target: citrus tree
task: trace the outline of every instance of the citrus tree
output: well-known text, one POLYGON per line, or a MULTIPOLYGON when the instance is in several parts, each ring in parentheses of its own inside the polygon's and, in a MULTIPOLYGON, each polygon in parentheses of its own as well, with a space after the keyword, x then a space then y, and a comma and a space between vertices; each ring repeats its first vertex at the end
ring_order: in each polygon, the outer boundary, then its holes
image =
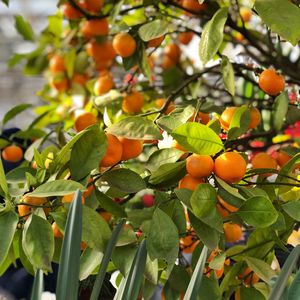
POLYGON ((80 265, 80 281, 85 280, 97 271, 113 229, 121 218, 126 220, 106 272, 119 271, 117 283, 128 273, 139 243, 146 241, 147 258, 139 296, 149 300, 159 284, 163 287, 162 299, 180 299, 185 294, 202 249, 208 249, 208 255, 200 271, 202 278, 198 299, 228 299, 233 295, 238 299, 267 299, 271 289, 270 281, 279 271, 275 250, 288 251, 287 241, 300 219, 299 138, 300 30, 300 14, 299 1, 277 0, 214 1, 188 0, 127 0, 115 1, 93 0, 60 0, 57 14, 48 17, 48 26, 39 35, 22 16, 16 16, 16 28, 25 39, 37 45, 32 53, 13 55, 8 63, 10 67, 22 64, 26 75, 45 75, 45 87, 37 94, 46 104, 38 107, 22 104, 11 109, 3 118, 3 125, 25 109, 34 109, 37 116, 29 126, 0 141, 3 163, 14 162, 17 167, 6 173, 0 167, 0 193, 4 200, 0 212, 0 275, 18 258, 29 273, 34 274, 38 270, 52 272, 51 263, 59 260, 69 206, 77 189, 82 190, 82 233, 80 265))

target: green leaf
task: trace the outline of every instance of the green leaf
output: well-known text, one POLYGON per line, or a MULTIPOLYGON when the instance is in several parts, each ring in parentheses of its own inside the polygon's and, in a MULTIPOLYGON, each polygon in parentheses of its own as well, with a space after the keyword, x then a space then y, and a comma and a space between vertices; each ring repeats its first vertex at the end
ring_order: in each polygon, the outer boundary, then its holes
POLYGON ((134 116, 135 117, 130 117, 123 119, 117 123, 112 125, 107 128, 107 132, 119 136, 125 137, 129 139, 146 140, 159 140, 163 138, 158 128, 154 124, 153 122, 148 119, 144 117, 140 117, 134 116))
POLYGON ((212 59, 219 49, 223 40, 224 30, 225 23, 227 19, 228 9, 226 8, 220 8, 214 15, 211 20, 207 22, 203 30, 199 46, 199 53, 201 61, 205 64, 211 59, 212 59))
POLYGON ((250 117, 250 113, 248 108, 246 105, 240 106, 242 107, 237 108, 230 123, 230 125, 228 133, 228 140, 236 139, 238 137, 247 131, 249 127, 250 117))
POLYGON ((154 213, 151 224, 151 229, 148 236, 147 241, 147 247, 150 258, 153 260, 157 258, 166 260, 169 264, 171 270, 178 255, 179 245, 179 240, 178 231, 175 225, 168 215, 161 210, 162 209, 157 208, 154 213))
POLYGON ((221 300, 222 299, 219 284, 217 279, 212 277, 208 278, 210 277, 203 276, 202 279, 199 291, 199 300, 207 300, 207 295, 210 295, 211 299, 217 300, 221 300))
POLYGON ((288 295, 288 300, 297 300, 299 299, 300 291, 300 270, 298 270, 294 279, 290 287, 289 286, 288 295))
POLYGON ((240 299, 247 300, 254 300, 252 299, 259 300, 265 300, 265 296, 264 298, 263 294, 253 287, 249 287, 241 286, 240 291, 240 299))
POLYGON ((273 31, 278 34, 283 38, 287 40, 295 46, 300 39, 300 8, 288 1, 276 0, 256 0, 255 4, 255 8, 264 23, 273 31))
POLYGON ((29 108, 33 107, 32 106, 32 104, 28 104, 22 103, 24 104, 20 104, 14 107, 5 114, 2 121, 3 125, 5 125, 5 124, 16 116, 29 108))
POLYGON ((89 248, 85 249, 81 255, 80 260, 80 270, 79 279, 80 281, 84 280, 90 276, 100 264, 103 258, 103 254, 101 251, 94 249, 89 248))
POLYGON ((0 187, 3 191, 5 195, 5 196, 9 198, 9 194, 7 182, 3 166, 1 157, 0 160, 0 187))
POLYGON ((122 98, 122 94, 117 90, 116 89, 112 89, 107 93, 103 95, 95 97, 94 99, 94 103, 96 107, 102 108, 116 103, 121 102, 122 98))
POLYGON ((228 57, 223 55, 222 58, 221 65, 222 75, 224 83, 225 88, 233 97, 235 94, 235 84, 234 69, 228 58, 228 57))
MULTIPOLYGON (((23 234, 22 239, 22 245, 25 253, 27 257, 30 262, 35 268, 40 269, 47 271, 52 271, 51 263, 54 253, 54 238, 52 229, 50 224, 45 218, 41 217, 36 214, 32 214, 27 220, 24 226, 23 234)), ((36 212, 39 210, 37 208, 36 212)))
POLYGON ((42 294, 44 290, 44 280, 43 271, 40 269, 38 269, 35 275, 35 276, 32 289, 31 294, 30 300, 41 300, 42 298, 42 294))
POLYGON ((113 253, 112 258, 113 263, 116 267, 121 273, 124 277, 128 274, 137 249, 136 245, 130 244, 132 245, 121 246, 123 247, 117 247, 115 248, 113 253), (124 257, 126 257, 126 260, 124 260, 124 257))
POLYGON ((73 180, 79 181, 85 178, 90 172, 98 167, 101 160, 106 152, 107 145, 106 141, 106 137, 104 133, 97 124, 90 129, 86 131, 84 135, 74 144, 71 152, 70 167, 71 175, 73 180))
POLYGON ((165 186, 172 185, 177 182, 184 176, 186 172, 185 167, 185 161, 179 161, 181 162, 162 164, 157 170, 153 172, 149 179, 149 183, 153 185, 163 185, 165 186))
POLYGON ((291 217, 297 221, 300 221, 300 201, 292 201, 282 205, 283 210, 291 217))
POLYGON ((11 142, 6 139, 4 139, 0 138, 0 150, 4 149, 5 147, 11 144, 11 142))
POLYGON ((36 174, 36 170, 30 167, 19 167, 14 169, 13 169, 6 174, 7 182, 10 183, 25 183, 26 181, 26 173, 29 173, 34 176, 36 174))
POLYGON ((223 144, 220 138, 213 130, 206 126, 202 124, 194 122, 190 122, 177 127, 171 134, 178 142, 182 147, 188 151, 198 154, 205 155, 213 155, 217 153, 223 149, 223 144))
POLYGON ((110 186, 119 190, 126 193, 135 193, 140 191, 146 188, 146 185, 144 180, 136 173, 128 169, 118 169, 107 172, 102 176, 102 180, 107 182, 110 186))
POLYGON ((96 189, 95 191, 97 199, 99 202, 102 208, 111 213, 116 217, 120 217, 120 218, 124 217, 128 216, 127 215, 123 207, 117 203, 112 199, 103 193, 96 189))
POLYGON ((175 148, 168 148, 166 149, 160 149, 151 154, 151 155, 148 160, 146 166, 151 172, 155 171, 158 167, 164 164, 170 163, 174 163, 184 154, 182 151, 175 148))
POLYGON ((47 182, 43 184, 38 187, 32 192, 28 194, 29 196, 40 197, 44 197, 61 196, 68 195, 75 192, 77 189, 84 190, 85 190, 85 187, 79 183, 71 180, 65 180, 59 179, 61 180, 50 181, 52 182, 47 182))
MULTIPOLYGON (((272 111, 273 115, 273 125, 275 130, 277 131, 281 130, 282 126, 283 126, 284 122, 288 109, 289 102, 289 98, 287 92, 285 91, 275 98, 273 109, 272 111)), ((300 14, 300 10, 299 8, 299 12, 300 14)))
POLYGON ((33 41, 34 41, 34 33, 31 26, 29 22, 28 22, 20 15, 16 15, 15 18, 15 27, 17 31, 24 39, 24 40, 33 41))
POLYGON ((181 125, 186 123, 193 115, 195 112, 195 110, 193 106, 190 105, 184 108, 177 108, 168 115, 162 116, 162 117, 158 119, 156 123, 163 129, 168 132, 171 132, 181 125))
POLYGON ((153 21, 152 21, 141 26, 138 31, 140 37, 143 41, 147 42, 155 38, 161 37, 161 36, 166 34, 168 31, 168 27, 169 23, 165 20, 157 19, 153 21))
POLYGON ((214 250, 218 245, 220 238, 221 233, 214 228, 209 226, 202 221, 198 219, 190 212, 189 211, 189 216, 192 226, 195 230, 199 238, 203 243, 206 246, 211 250, 214 250))
POLYGON ((95 281, 90 299, 91 300, 97 300, 99 297, 100 292, 105 276, 107 267, 112 256, 113 251, 115 247, 120 233, 125 221, 123 218, 118 224, 114 230, 105 251, 104 256, 102 260, 98 274, 95 281))
POLYGON ((77 299, 78 295, 79 274, 80 270, 80 249, 82 229, 82 213, 81 192, 77 191, 71 204, 67 219, 66 228, 62 247, 57 280, 56 293, 56 300, 77 299))
POLYGON ((117 298, 117 299, 128 300, 137 299, 142 281, 145 268, 146 265, 147 255, 146 240, 144 239, 141 243, 137 251, 134 259, 132 263, 131 268, 128 275, 126 279, 125 285, 121 298, 117 298))
POLYGON ((0 213, 0 232, 3 232, 0 236, 0 266, 2 265, 9 251, 9 249, 13 241, 14 236, 17 226, 18 222, 18 218, 17 214, 12 211, 8 211, 6 212, 0 213))
POLYGON ((203 276, 203 273, 207 257, 208 247, 204 246, 196 266, 194 270, 193 274, 183 300, 192 300, 197 299, 200 289, 203 276))
POLYGON ((193 214, 199 218, 200 219, 204 216, 210 214, 213 209, 215 209, 215 207, 217 200, 217 194, 215 189, 209 184, 203 183, 205 184, 199 184, 196 189, 193 193, 191 198, 190 201, 193 212, 193 214))
POLYGON ((255 274, 257 274, 258 277, 267 283, 269 283, 271 278, 275 276, 276 276, 276 272, 271 268, 271 266, 264 261, 253 257, 246 257, 245 260, 247 264, 255 274))
POLYGON ((250 198, 241 206, 237 212, 238 215, 247 223, 258 228, 268 227, 272 224, 277 220, 278 214, 276 210, 269 199, 261 196, 257 196, 250 198))

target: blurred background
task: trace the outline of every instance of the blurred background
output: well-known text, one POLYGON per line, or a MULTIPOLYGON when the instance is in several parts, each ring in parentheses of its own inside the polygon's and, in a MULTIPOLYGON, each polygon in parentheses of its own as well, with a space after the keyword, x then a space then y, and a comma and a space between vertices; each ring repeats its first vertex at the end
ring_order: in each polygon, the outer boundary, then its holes
MULTIPOLYGON (((13 53, 26 53, 31 51, 35 48, 32 43, 24 41, 18 34, 15 29, 14 15, 21 15, 30 22, 35 33, 38 33, 45 28, 47 21, 47 16, 56 11, 56 1, 50 0, 44 0, 40 1, 32 0, 10 0, 9 9, 0 1, 0 106, 0 120, 8 110, 14 106, 21 103, 28 103, 37 104, 39 100, 34 93, 43 87, 43 78, 38 76, 33 76, 29 77, 22 74, 21 67, 17 66, 12 69, 8 69, 7 62, 13 53)), ((33 120, 33 112, 29 110, 23 113, 17 118, 12 121, 9 126, 23 127, 27 125, 33 120)))

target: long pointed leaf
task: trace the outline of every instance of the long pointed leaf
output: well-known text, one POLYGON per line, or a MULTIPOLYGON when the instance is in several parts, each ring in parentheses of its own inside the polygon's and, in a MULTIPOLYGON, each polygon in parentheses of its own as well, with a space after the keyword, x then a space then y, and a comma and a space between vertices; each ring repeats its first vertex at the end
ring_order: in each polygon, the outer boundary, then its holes
POLYGON ((192 300, 197 299, 199 292, 200 287, 203 276, 203 272, 205 265, 205 264, 207 257, 208 247, 204 246, 196 266, 186 292, 183 300, 192 300))
POLYGON ((30 300, 41 300, 42 298, 42 294, 44 290, 44 278, 43 271, 40 269, 38 269, 35 275, 33 286, 32 288, 30 300))
POLYGON ((288 279, 289 279, 290 275, 292 272, 299 257, 300 253, 300 245, 297 245, 292 251, 288 257, 282 269, 280 274, 277 279, 274 285, 268 300, 278 300, 282 299, 282 296, 286 287, 288 279))
POLYGON ((131 266, 131 268, 127 276, 125 286, 122 294, 116 299, 129 300, 137 299, 143 277, 146 264, 147 255, 146 244, 146 240, 144 239, 141 243, 137 251, 131 266))
POLYGON ((112 236, 108 243, 104 256, 100 265, 100 268, 93 288, 90 300, 98 300, 102 285, 105 277, 106 271, 114 249, 116 245, 119 235, 123 226, 125 222, 125 219, 122 219, 113 231, 112 236))
POLYGON ((79 274, 80 268, 80 247, 82 231, 82 213, 81 192, 77 190, 69 210, 66 226, 65 233, 60 260, 56 291, 56 299, 59 300, 73 299, 77 299, 78 295, 79 274))
POLYGON ((297 300, 299 299, 300 291, 300 271, 299 269, 288 291, 288 300, 297 300))

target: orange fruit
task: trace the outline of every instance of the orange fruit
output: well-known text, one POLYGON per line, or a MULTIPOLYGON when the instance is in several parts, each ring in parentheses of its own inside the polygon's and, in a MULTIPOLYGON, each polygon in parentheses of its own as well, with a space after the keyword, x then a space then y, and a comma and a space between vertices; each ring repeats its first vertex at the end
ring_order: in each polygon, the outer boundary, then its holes
POLYGON ((281 167, 287 163, 291 158, 292 157, 285 152, 279 150, 277 153, 276 158, 276 160, 277 164, 281 167))
POLYGON ((54 237, 58 238, 63 239, 64 235, 62 233, 59 229, 56 222, 53 222, 52 224, 52 228, 54 236, 54 237))
POLYGON ((160 36, 162 37, 155 38, 149 41, 148 42, 147 46, 149 47, 156 48, 160 46, 163 41, 165 37, 166 36, 160 36))
POLYGON ((228 131, 230 126, 231 121, 235 112, 237 109, 237 107, 227 107, 222 113, 219 120, 222 128, 226 131, 228 131))
POLYGON ((123 98, 122 105, 122 110, 126 113, 136 113, 140 112, 144 104, 144 97, 141 93, 134 91, 132 93, 128 94, 123 98))
MULTIPOLYGON (((26 219, 30 216, 28 216, 32 211, 32 210, 36 208, 36 206, 40 206, 44 205, 47 201, 47 198, 41 197, 35 197, 24 195, 21 201, 21 203, 29 204, 27 205, 18 205, 18 212, 20 216, 20 217, 24 217, 24 219, 26 219)), ((44 208, 45 214, 48 214, 50 210, 49 208, 44 208)))
POLYGON ((50 80, 49 85, 57 91, 57 92, 62 93, 69 89, 70 84, 68 79, 66 77, 60 78, 55 79, 57 78, 52 77, 50 80))
POLYGON ((71 20, 76 20, 82 17, 82 16, 81 12, 74 8, 70 3, 67 2, 62 5, 62 12, 65 18, 71 20))
MULTIPOLYGON (((75 193, 71 193, 71 194, 66 195, 62 197, 61 201, 63 202, 61 203, 71 203, 73 201, 75 193)), ((86 203, 85 202, 85 199, 83 195, 81 196, 82 204, 86 203)))
POLYGON ((119 33, 114 37, 113 42, 113 47, 117 54, 124 58, 128 57, 134 54, 136 50, 136 43, 135 39, 129 34, 124 32, 123 33, 119 33))
POLYGON ((244 176, 246 172, 246 166, 247 166, 246 162, 242 156, 239 153, 235 152, 225 152, 216 158, 215 163, 214 171, 217 176, 223 180, 228 183, 235 183, 240 181, 244 176))
POLYGON ((248 267, 243 270, 243 271, 238 277, 243 280, 243 283, 247 286, 251 286, 255 284, 259 281, 259 277, 254 273, 253 274, 253 270, 248 267))
POLYGON ((106 135, 107 141, 107 149, 105 155, 102 159, 100 163, 100 167, 108 167, 112 166, 116 164, 121 160, 122 156, 123 148, 121 143, 117 137, 111 134, 107 133, 106 135))
POLYGON ((116 54, 116 53, 112 45, 111 41, 105 41, 101 43, 99 43, 95 41, 92 41, 87 44, 86 48, 88 55, 92 57, 96 62, 96 64, 102 62, 109 62, 115 58, 116 54))
POLYGON ((95 69, 100 72, 108 69, 112 66, 113 62, 112 60, 103 61, 99 60, 97 61, 95 61, 95 69))
POLYGON ((103 6, 104 4, 104 0, 84 0, 85 6, 86 4, 86 9, 91 12, 99 12, 103 6))
POLYGON ((52 57, 49 62, 49 67, 51 72, 53 73, 57 73, 64 72, 66 69, 65 65, 64 58, 63 56, 57 54, 57 55, 52 56, 52 57))
MULTIPOLYGON (((260 152, 254 156, 251 163, 252 163, 252 167, 254 170, 257 169, 277 169, 277 163, 275 159, 270 155, 264 152, 260 152)), ((273 174, 272 173, 269 173, 265 174, 261 174, 261 176, 266 177, 267 177, 273 174)))
POLYGON ((203 155, 193 154, 187 158, 186 161, 186 169, 188 174, 195 178, 203 179, 201 178, 206 177, 210 176, 213 171, 214 167, 214 162, 210 155, 203 155))
POLYGON ((192 12, 197 13, 198 13, 206 9, 207 8, 207 4, 204 3, 202 4, 199 3, 198 0, 183 0, 182 3, 182 7, 192 12))
POLYGON ((84 37, 85 37, 88 39, 99 36, 104 36, 108 35, 109 31, 109 25, 107 19, 103 19, 105 18, 101 19, 98 19, 86 20, 83 24, 81 31, 84 37))
POLYGON ((243 21, 246 23, 250 21, 252 14, 252 13, 251 9, 244 7, 243 6, 240 10, 240 14, 243 21))
POLYGON ((96 81, 94 85, 94 92, 97 96, 102 95, 108 92, 114 87, 114 83, 112 75, 111 76, 110 72, 99 77, 96 81))
MULTIPOLYGON (((171 101, 168 106, 165 112, 165 114, 169 114, 170 113, 175 109, 175 105, 174 102, 171 101)), ((166 101, 166 99, 162 98, 158 99, 155 102, 155 103, 158 108, 162 108, 166 101)))
POLYGON ((2 150, 2 158, 7 161, 10 162, 15 163, 21 161, 23 158, 23 149, 20 147, 15 145, 11 145, 6 147, 2 150))
POLYGON ((232 223, 226 222, 228 223, 224 223, 223 228, 224 228, 225 240, 228 242, 233 243, 238 241, 242 238, 243 234, 242 228, 240 225, 232 223))
POLYGON ((119 137, 118 139, 122 145, 123 149, 121 160, 124 161, 138 157, 143 151, 143 141, 139 140, 129 139, 123 137, 119 137))
POLYGON ((187 31, 189 32, 182 32, 178 34, 178 40, 181 44, 188 45, 191 41, 193 39, 194 33, 191 31, 187 31))
POLYGON ((284 90, 285 86, 285 81, 284 77, 276 72, 275 70, 271 69, 266 69, 260 74, 259 79, 259 87, 267 94, 272 96, 276 96, 277 95, 284 90))
POLYGON ((175 61, 167 55, 163 55, 162 60, 162 65, 161 65, 164 70, 166 70, 170 69, 176 65, 178 63, 175 61))
POLYGON ((199 123, 199 122, 205 125, 210 121, 210 118, 209 114, 204 113, 202 112, 198 112, 196 119, 195 117, 195 113, 190 117, 189 121, 192 122, 194 121, 199 123))
POLYGON ((89 78, 90 77, 86 74, 81 74, 77 73, 76 75, 75 73, 72 79, 72 81, 80 85, 85 86, 85 85, 87 82, 89 78))
POLYGON ((90 112, 84 112, 77 116, 74 123, 74 127, 77 132, 79 132, 83 130, 92 125, 96 124, 98 121, 96 116, 90 112))
POLYGON ((199 179, 195 178, 188 174, 184 176, 179 182, 178 188, 183 188, 192 190, 192 191, 196 190, 197 186, 200 184, 204 183, 204 181, 203 179, 199 179))
POLYGON ((256 108, 255 107, 251 107, 250 110, 250 116, 249 129, 253 129, 257 127, 260 124, 261 120, 261 115, 260 111, 256 108))
POLYGON ((180 59, 181 54, 181 50, 179 46, 177 44, 173 43, 171 43, 166 46, 164 50, 164 54, 166 55, 172 60, 176 63, 178 63, 180 59))
POLYGON ((199 242, 199 241, 196 236, 192 235, 194 234, 189 234, 184 237, 180 238, 180 247, 184 253, 193 253, 194 249, 195 249, 199 242))

